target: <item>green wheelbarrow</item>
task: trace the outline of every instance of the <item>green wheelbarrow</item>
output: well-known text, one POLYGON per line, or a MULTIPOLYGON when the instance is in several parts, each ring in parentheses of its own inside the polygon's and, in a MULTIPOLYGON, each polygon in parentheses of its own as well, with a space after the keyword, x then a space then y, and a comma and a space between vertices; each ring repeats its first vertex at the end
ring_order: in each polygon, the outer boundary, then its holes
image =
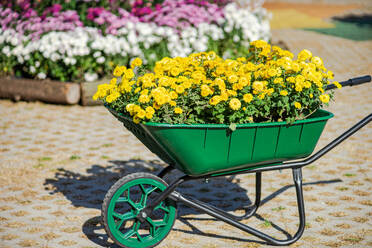
MULTIPOLYGON (((326 124, 333 114, 324 110, 318 110, 307 119, 297 121, 290 125, 283 122, 251 124, 239 124, 233 132, 228 125, 218 124, 173 125, 158 123, 134 124, 131 118, 115 111, 106 106, 110 112, 150 150, 157 155, 169 165, 156 176, 149 173, 133 173, 122 178, 113 185, 105 196, 102 207, 102 219, 104 227, 109 237, 118 245, 122 247, 140 248, 153 247, 160 243, 170 232, 175 222, 177 203, 182 203, 238 228, 261 239, 271 245, 288 245, 294 243, 302 236, 305 226, 305 218, 304 201, 302 187, 302 167, 310 164, 317 160, 372 120, 372 114, 370 114, 316 153, 311 155, 326 124), (293 178, 296 191, 299 220, 298 231, 292 236, 284 240, 279 240, 240 222, 254 215, 260 205, 261 197, 261 185, 262 171, 292 169, 293 178), (195 199, 190 199, 175 191, 177 187, 187 181, 233 175, 254 172, 256 176, 256 190, 255 201, 242 216, 236 216, 218 208, 195 199), (179 170, 185 174, 168 185, 162 178, 174 169, 179 170)), ((344 86, 351 86, 372 81, 370 76, 364 76, 339 83, 344 86)), ((327 86, 327 90, 335 88, 333 84, 327 86)))

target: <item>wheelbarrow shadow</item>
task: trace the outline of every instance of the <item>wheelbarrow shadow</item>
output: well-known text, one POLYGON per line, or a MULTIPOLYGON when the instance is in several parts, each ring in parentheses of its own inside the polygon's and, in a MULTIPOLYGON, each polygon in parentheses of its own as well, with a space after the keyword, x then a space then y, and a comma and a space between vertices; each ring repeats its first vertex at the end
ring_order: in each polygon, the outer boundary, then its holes
MULTIPOLYGON (((61 193, 70 201, 73 206, 87 208, 100 209, 105 195, 111 186, 122 177, 128 174, 136 172, 148 172, 154 174, 158 174, 165 165, 157 160, 148 161, 132 159, 134 160, 125 161, 111 160, 109 166, 93 165, 84 173, 80 173, 60 168, 57 171, 54 178, 46 179, 44 184, 46 189, 50 191, 50 194, 61 193)), ((209 179, 209 183, 203 180, 198 180, 184 183, 176 190, 187 197, 195 198, 220 208, 226 211, 244 210, 248 206, 252 204, 248 194, 252 195, 254 192, 254 187, 249 187, 250 193, 239 185, 240 180, 234 176, 209 179)), ((212 218, 194 216, 202 214, 196 210, 179 203, 177 211, 178 220, 188 226, 192 230, 173 229, 177 231, 211 237, 227 239, 246 242, 251 241, 262 243, 261 241, 240 238, 222 235, 206 233, 194 226, 190 220, 215 220, 212 218)), ((106 247, 118 247, 111 242, 104 231, 100 221, 100 215, 87 220, 83 225, 82 230, 88 239, 99 245, 106 247)), ((293 187, 293 185, 287 185, 268 196, 261 201, 261 206, 287 190, 293 187)), ((168 182, 183 174, 174 170, 169 176, 164 178, 168 182)), ((314 184, 323 184, 340 182, 342 180, 338 180, 310 182, 303 185, 314 184)), ((288 237, 291 235, 274 223, 270 225, 288 237)), ((263 222, 267 221, 261 216, 257 214, 254 217, 263 222)), ((254 184, 254 177, 251 182, 254 184)))

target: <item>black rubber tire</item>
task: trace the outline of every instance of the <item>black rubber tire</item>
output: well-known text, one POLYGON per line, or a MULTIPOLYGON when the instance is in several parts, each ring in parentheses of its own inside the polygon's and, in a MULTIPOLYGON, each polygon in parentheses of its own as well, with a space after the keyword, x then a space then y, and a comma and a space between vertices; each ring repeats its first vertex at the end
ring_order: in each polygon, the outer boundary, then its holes
MULTIPOLYGON (((149 173, 140 172, 136 173, 133 173, 126 176, 117 181, 109 190, 106 194, 104 199, 103 202, 101 210, 101 217, 102 223, 107 234, 115 243, 121 247, 126 248, 131 248, 133 247, 128 247, 120 243, 112 234, 109 228, 107 221, 107 213, 109 204, 113 196, 118 189, 127 183, 133 180, 141 178, 150 178, 159 182, 160 182, 165 185, 168 186, 168 185, 165 181, 158 177, 149 173)), ((168 235, 172 229, 171 227, 170 229, 163 239, 151 246, 145 247, 148 248, 154 247, 157 245, 165 239, 168 235)), ((174 219, 172 224, 172 228, 173 226, 177 217, 177 211, 174 219)), ((167 200, 172 201, 176 209, 177 209, 176 202, 173 201, 169 199, 167 200)))

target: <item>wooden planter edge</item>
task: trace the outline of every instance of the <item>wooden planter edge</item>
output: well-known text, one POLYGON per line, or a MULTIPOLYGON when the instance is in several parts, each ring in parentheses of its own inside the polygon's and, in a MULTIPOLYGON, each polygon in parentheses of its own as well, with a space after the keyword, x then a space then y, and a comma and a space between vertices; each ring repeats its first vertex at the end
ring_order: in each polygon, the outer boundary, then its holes
POLYGON ((66 104, 75 104, 79 103, 81 95, 80 89, 80 85, 76 83, 72 83, 47 80, 39 80, 19 78, 9 77, 0 77, 0 98, 12 99, 16 101, 22 100, 31 101, 35 101, 37 100, 49 103, 66 104))

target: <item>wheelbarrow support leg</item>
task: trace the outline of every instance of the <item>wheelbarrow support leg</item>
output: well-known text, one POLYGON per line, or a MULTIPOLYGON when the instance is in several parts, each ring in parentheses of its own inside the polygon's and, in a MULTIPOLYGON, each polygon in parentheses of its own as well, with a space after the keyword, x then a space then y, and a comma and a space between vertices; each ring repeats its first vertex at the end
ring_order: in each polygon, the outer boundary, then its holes
POLYGON ((191 200, 206 208, 207 208, 212 211, 216 212, 228 218, 234 219, 235 221, 239 221, 250 218, 251 217, 255 214, 261 202, 261 185, 262 173, 257 171, 256 175, 256 179, 255 192, 256 190, 255 200, 254 204, 250 205, 251 206, 246 207, 246 212, 244 215, 238 216, 229 213, 223 210, 211 205, 205 203, 196 199, 189 199, 191 200))
POLYGON ((173 170, 175 168, 171 165, 166 166, 168 167, 163 168, 157 176, 161 178, 162 178, 167 174, 173 170))
POLYGON ((299 239, 302 235, 304 231, 305 225, 305 215, 303 195, 302 186, 302 177, 301 168, 293 168, 293 176, 297 197, 297 202, 299 214, 299 219, 300 223, 297 231, 295 235, 285 240, 279 240, 268 235, 260 231, 246 225, 235 220, 229 216, 219 211, 215 211, 209 207, 204 205, 206 204, 201 204, 197 201, 191 200, 186 198, 177 192, 172 192, 170 196, 173 200, 179 201, 190 207, 194 208, 198 210, 225 222, 240 229, 261 239, 272 245, 284 246, 289 245, 293 243, 299 239))

